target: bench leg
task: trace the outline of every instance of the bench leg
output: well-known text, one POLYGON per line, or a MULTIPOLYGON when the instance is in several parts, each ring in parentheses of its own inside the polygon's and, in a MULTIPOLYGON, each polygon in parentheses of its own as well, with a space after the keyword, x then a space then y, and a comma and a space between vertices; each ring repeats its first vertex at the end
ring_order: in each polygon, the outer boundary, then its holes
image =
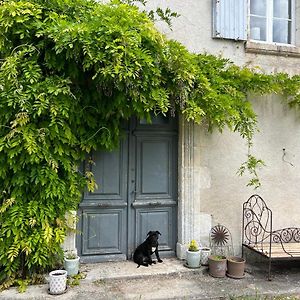
POLYGON ((269 258, 268 272, 268 280, 271 281, 271 258, 269 258))

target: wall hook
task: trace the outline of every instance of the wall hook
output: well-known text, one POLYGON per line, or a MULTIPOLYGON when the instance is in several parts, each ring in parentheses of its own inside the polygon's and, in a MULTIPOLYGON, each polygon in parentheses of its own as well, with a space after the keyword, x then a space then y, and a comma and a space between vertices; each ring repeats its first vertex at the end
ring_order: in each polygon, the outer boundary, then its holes
POLYGON ((285 159, 286 155, 287 155, 285 147, 284 149, 283 147, 282 152, 283 150, 282 161, 287 163, 294 167, 294 165, 290 162, 285 159))

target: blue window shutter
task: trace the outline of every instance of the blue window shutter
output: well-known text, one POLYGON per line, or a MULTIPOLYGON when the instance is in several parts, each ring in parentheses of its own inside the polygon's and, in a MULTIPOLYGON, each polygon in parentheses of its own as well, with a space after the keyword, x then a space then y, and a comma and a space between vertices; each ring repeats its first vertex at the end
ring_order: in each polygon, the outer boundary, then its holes
POLYGON ((213 37, 216 38, 232 39, 237 40, 247 40, 247 8, 248 0, 213 0, 213 37))

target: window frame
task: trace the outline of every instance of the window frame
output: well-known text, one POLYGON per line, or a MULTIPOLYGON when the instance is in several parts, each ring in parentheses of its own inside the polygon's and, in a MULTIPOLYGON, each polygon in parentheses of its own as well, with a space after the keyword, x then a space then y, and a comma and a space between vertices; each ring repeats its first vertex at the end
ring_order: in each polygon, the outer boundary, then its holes
POLYGON ((291 30, 290 43, 286 43, 274 42, 273 39, 273 25, 274 15, 273 4, 274 0, 266 0, 266 40, 261 40, 251 39, 250 33, 251 31, 250 24, 251 16, 256 16, 258 16, 250 13, 250 2, 254 0, 249 0, 248 3, 247 23, 248 31, 248 40, 252 42, 267 44, 279 45, 290 46, 295 46, 296 28, 296 11, 295 0, 290 0, 291 2, 291 18, 289 19, 281 18, 277 18, 275 19, 284 20, 291 20, 291 30))

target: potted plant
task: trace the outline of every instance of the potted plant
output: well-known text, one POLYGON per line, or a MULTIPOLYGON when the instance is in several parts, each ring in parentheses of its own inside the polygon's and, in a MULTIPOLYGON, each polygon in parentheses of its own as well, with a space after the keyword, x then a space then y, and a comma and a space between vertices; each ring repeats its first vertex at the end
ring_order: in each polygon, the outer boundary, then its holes
POLYGON ((225 277, 226 273, 227 261, 225 256, 219 255, 212 255, 208 257, 209 270, 209 274, 213 277, 222 278, 220 277, 225 277))
POLYGON ((67 271, 65 270, 54 270, 49 273, 49 291, 48 289, 49 294, 55 295, 59 295, 64 293, 66 291, 67 287, 67 271))
POLYGON ((186 266, 190 268, 199 268, 200 266, 200 255, 201 253, 197 243, 195 240, 192 240, 189 244, 186 253, 186 266))
POLYGON ((244 277, 245 265, 245 259, 240 257, 233 256, 227 258, 227 276, 232 278, 239 279, 243 278, 244 277))
POLYGON ((67 272, 67 275, 70 276, 77 275, 79 271, 79 266, 80 258, 75 251, 67 251, 65 252, 64 261, 64 267, 67 272))

